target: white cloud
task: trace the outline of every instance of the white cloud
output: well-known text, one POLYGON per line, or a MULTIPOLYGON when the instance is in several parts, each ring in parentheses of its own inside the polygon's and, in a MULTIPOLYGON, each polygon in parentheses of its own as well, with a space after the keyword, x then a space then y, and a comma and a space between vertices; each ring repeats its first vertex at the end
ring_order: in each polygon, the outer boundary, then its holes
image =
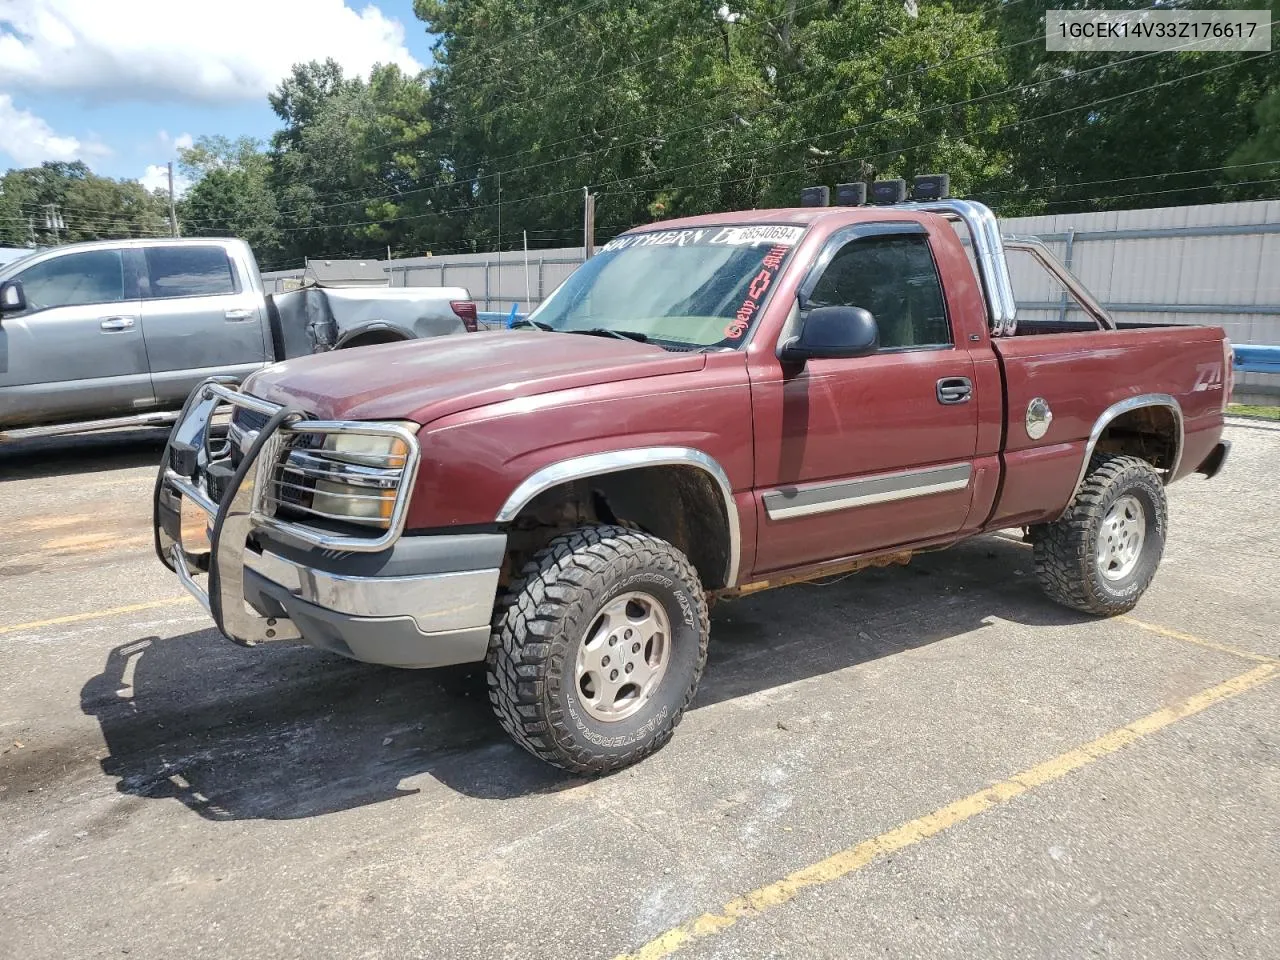
POLYGON ((108 156, 112 152, 104 145, 95 141, 85 142, 73 136, 57 134, 47 122, 29 111, 16 107, 8 94, 0 94, 0 153, 7 154, 18 167, 34 166, 46 161, 62 161, 87 160, 108 156))
POLYGON ((167 130, 161 129, 157 134, 156 138, 161 147, 176 154, 179 150, 192 148, 195 139, 192 134, 184 132, 175 138, 170 135, 167 130))
MULTIPOLYGON (((168 187, 168 171, 166 165, 152 164, 147 166, 143 175, 136 180, 148 191, 161 190, 167 193, 168 187)), ((192 184, 175 169, 174 180, 175 196, 182 196, 192 184)))
POLYGON ((333 57, 350 73, 366 74, 375 63, 395 63, 412 72, 422 68, 404 45, 405 27, 370 4, 358 12, 342 0, 221 0, 217 3, 176 3, 166 0, 4 0, 4 21, 12 30, 0 34, 0 86, 33 91, 52 91, 84 95, 85 99, 222 102, 260 98, 276 86, 296 62, 333 57))

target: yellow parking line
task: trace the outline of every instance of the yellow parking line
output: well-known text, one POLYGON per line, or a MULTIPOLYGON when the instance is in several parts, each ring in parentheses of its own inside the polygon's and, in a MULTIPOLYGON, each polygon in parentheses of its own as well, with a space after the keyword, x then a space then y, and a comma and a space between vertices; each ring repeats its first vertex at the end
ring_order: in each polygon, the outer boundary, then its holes
POLYGON ((632 954, 622 954, 615 960, 655 960, 669 956, 689 944, 723 931, 741 919, 756 916, 786 904, 807 888, 828 884, 866 866, 874 860, 934 836, 989 809, 1008 802, 1033 789, 1055 781, 1169 725, 1246 692, 1275 677, 1280 670, 1277 663, 1266 663, 1169 707, 1157 711, 978 792, 841 851, 778 880, 725 903, 718 912, 704 914, 659 935, 632 954))
POLYGON ((1174 639, 1261 663, 1280 663, 1280 658, 1254 653, 1229 645, 1208 640, 1158 625, 1149 623, 1126 615, 1121 615, 1117 619, 1158 635, 1174 639))
POLYGON ((83 622, 190 602, 193 598, 189 596, 178 597, 65 616, 37 621, 28 622, 10 626, 0 626, 0 635, 16 633, 73 623, 83 622))

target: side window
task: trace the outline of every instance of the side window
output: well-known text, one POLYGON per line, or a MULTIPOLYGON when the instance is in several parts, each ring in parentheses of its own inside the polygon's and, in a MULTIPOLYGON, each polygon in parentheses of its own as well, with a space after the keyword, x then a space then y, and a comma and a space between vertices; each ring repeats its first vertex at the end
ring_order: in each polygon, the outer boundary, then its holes
POLYGON ((916 234, 892 236, 873 236, 850 241, 835 254, 816 284, 809 298, 808 307, 843 305, 863 308, 872 313, 878 323, 882 349, 949 346, 952 340, 939 277, 925 236, 916 234))
POLYGON ((210 296, 236 293, 236 287, 230 262, 224 250, 217 246, 192 245, 152 247, 145 249, 149 278, 149 299, 160 299, 182 297, 210 296))
POLYGON ((122 256, 119 250, 95 250, 67 254, 33 265, 14 278, 20 280, 30 309, 39 310, 53 307, 115 303, 125 300, 124 272, 122 256))

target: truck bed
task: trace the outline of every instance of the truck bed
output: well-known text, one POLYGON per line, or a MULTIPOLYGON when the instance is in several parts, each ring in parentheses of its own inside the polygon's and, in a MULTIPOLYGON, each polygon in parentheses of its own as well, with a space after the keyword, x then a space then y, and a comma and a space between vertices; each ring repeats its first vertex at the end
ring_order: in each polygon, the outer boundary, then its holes
POLYGON ((1171 398, 1168 406, 1151 408, 1176 418, 1183 441, 1175 461, 1167 466, 1166 483, 1192 473, 1212 451, 1222 427, 1230 373, 1224 354, 1225 333, 1218 327, 1174 325, 1124 324, 1115 331, 1086 330, 1040 334, 1035 328, 1016 337, 992 339, 1004 382, 1005 410, 1003 459, 1004 481, 987 525, 996 528, 1041 522, 1058 516, 1072 498, 1092 431, 1109 409, 1141 397, 1171 398), (1052 397, 1053 420, 1047 438, 1037 441, 1028 436, 1025 419, 1029 403, 1037 397, 1052 397))

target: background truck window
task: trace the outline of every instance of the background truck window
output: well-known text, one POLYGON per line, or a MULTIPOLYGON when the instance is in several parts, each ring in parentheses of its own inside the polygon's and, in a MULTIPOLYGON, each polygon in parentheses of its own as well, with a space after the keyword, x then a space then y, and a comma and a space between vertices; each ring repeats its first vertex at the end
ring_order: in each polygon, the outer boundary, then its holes
POLYGON ((146 249, 146 255, 150 284, 149 298, 153 299, 231 294, 236 292, 234 277, 229 260, 224 250, 217 246, 163 246, 146 249))
POLYGON ((37 310, 53 307, 119 302, 124 299, 124 283, 122 258, 119 251, 96 250, 64 255, 33 265, 14 278, 22 282, 25 295, 30 309, 37 310))
POLYGON ((949 346, 952 342, 939 276, 925 237, 914 235, 868 237, 851 241, 838 251, 816 284, 807 304, 808 309, 838 305, 860 307, 871 312, 878 322, 881 349, 949 346))

